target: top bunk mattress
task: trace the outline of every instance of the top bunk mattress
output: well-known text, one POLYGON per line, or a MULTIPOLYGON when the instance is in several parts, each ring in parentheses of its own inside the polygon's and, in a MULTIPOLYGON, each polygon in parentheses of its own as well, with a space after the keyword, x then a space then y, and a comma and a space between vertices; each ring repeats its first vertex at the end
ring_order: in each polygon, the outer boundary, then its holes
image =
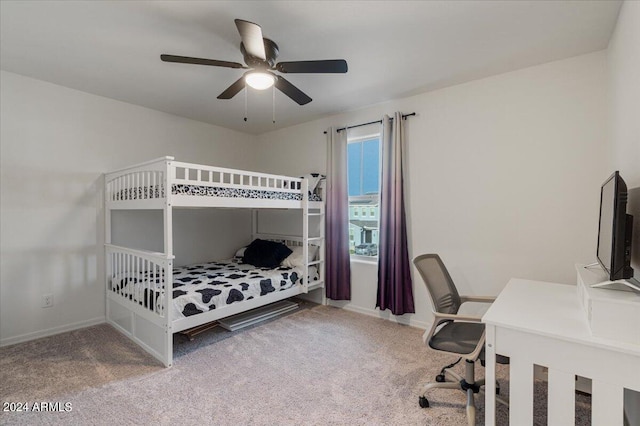
MULTIPOLYGON (((247 199, 264 199, 275 200, 298 201, 302 200, 302 193, 298 192, 294 193, 289 192, 251 189, 245 189, 222 187, 198 185, 172 184, 171 193, 175 195, 210 197, 240 198, 247 199)), ((164 185, 155 185, 151 186, 142 186, 134 188, 123 189, 117 193, 115 199, 118 201, 123 201, 165 197, 164 185)), ((309 194, 309 201, 322 201, 321 197, 311 191, 309 194)))

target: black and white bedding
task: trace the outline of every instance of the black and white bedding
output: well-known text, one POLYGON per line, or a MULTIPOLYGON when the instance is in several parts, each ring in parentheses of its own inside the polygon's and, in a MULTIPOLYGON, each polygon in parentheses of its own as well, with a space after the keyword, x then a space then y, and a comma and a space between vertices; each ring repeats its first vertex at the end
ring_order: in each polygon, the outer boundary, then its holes
MULTIPOLYGON (((177 195, 202 196, 234 198, 268 199, 283 200, 301 200, 303 194, 278 191, 217 187, 194 185, 172 184, 172 194, 177 195)), ((155 185, 126 189, 119 192, 117 200, 129 200, 144 199, 148 197, 147 194, 153 194, 154 198, 161 198, 165 196, 163 185, 155 185)), ((316 193, 309 193, 309 201, 323 201, 316 193)))
MULTIPOLYGON (((183 318, 232 304, 288 289, 301 283, 301 269, 281 266, 274 269, 264 268, 257 268, 249 264, 240 263, 242 259, 235 259, 191 265, 173 269, 172 314, 173 319, 183 318)), ((152 274, 148 273, 135 278, 126 275, 112 279, 112 291, 123 293, 149 309, 159 303, 158 292, 164 293, 164 283, 152 274)), ((310 268, 311 281, 317 278, 316 268, 310 268)), ((161 307, 155 306, 156 311, 161 307)))

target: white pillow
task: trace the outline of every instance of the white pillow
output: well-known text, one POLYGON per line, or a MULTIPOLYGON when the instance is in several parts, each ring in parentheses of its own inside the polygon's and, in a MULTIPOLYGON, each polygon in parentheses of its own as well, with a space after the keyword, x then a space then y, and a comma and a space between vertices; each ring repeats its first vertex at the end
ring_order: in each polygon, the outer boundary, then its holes
POLYGON ((240 257, 240 258, 244 257, 244 254, 247 247, 245 246, 237 250, 235 254, 235 257, 240 257))
MULTIPOLYGON (((287 246, 293 251, 286 259, 281 262, 281 265, 285 267, 289 267, 293 268, 297 267, 301 268, 304 267, 303 252, 303 246, 287 246)), ((314 261, 318 253, 319 246, 314 245, 310 245, 308 252, 308 262, 314 261)))

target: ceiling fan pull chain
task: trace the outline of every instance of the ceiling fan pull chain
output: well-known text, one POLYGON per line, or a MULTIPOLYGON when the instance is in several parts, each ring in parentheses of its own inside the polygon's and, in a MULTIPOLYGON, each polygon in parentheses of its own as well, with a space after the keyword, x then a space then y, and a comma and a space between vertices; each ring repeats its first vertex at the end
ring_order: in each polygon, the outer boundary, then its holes
POLYGON ((276 85, 272 86, 272 121, 274 125, 275 123, 275 86, 276 85))
POLYGON ((244 115, 244 119, 245 123, 247 120, 248 112, 248 87, 245 87, 245 104, 244 115))

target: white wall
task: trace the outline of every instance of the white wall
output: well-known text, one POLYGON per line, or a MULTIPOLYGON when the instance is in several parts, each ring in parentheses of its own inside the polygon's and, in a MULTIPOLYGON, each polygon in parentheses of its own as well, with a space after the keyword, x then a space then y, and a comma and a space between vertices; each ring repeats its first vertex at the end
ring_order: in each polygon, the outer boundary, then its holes
MULTIPOLYGON (((251 242, 251 211, 247 209, 174 209, 173 218, 174 227, 173 238, 174 265, 179 266, 210 261, 216 259, 226 259, 231 258, 237 249, 251 242)), ((160 252, 164 252, 163 227, 163 213, 160 209, 152 211, 115 211, 112 215, 112 243, 121 246, 160 252)), ((210 164, 203 160, 200 164, 210 164)))
POLYGON ((620 170, 621 174, 630 190, 629 199, 629 208, 634 208, 634 234, 632 252, 632 267, 634 267, 635 278, 640 279, 640 213, 640 147, 640 2, 627 2, 623 4, 620 12, 617 25, 608 48, 608 70, 610 121, 610 138, 612 142, 612 170, 620 170))
POLYGON ((640 187, 640 2, 634 1, 625 1, 622 6, 619 16, 617 25, 608 48, 608 73, 610 93, 611 129, 610 137, 613 144, 613 164, 621 173, 629 188, 640 187))
MULTIPOLYGON (((618 169, 631 190, 629 195, 630 207, 634 209, 634 231, 632 251, 632 264, 636 279, 640 279, 640 2, 626 1, 621 8, 616 28, 609 44, 607 52, 610 118, 610 138, 612 142, 612 169, 618 169)), ((625 411, 629 424, 640 424, 640 394, 627 391, 625 395, 625 411)))
MULTIPOLYGON (((252 169, 251 146, 254 140, 253 136, 96 96, 3 71, 0 75, 1 92, 0 199, 0 344, 7 344, 102 321, 105 314, 101 262, 103 238, 102 173, 134 163, 170 154, 183 161, 252 169), (41 309, 41 296, 46 293, 54 294, 54 307, 41 309)), ((216 221, 208 213, 191 211, 179 213, 191 233, 216 221)), ((207 248, 179 242, 183 259, 197 259, 207 248)), ((212 250, 230 251, 235 245, 233 235, 225 234, 217 241, 209 241, 212 250)), ((249 216, 239 215, 237 221, 249 220, 249 216)), ((249 236, 239 236, 244 242, 249 236)))
MULTIPOLYGON (((461 292, 471 294, 497 294, 511 277, 570 283, 575 282, 574 263, 594 261, 600 184, 610 173, 611 150, 606 133, 606 52, 598 52, 483 79, 330 117, 259 136, 261 170, 300 174, 313 170, 324 170, 326 141, 323 132, 330 125, 341 126, 371 121, 397 110, 419 114, 406 120, 408 144, 408 213, 410 256, 435 251, 442 256, 461 292)), ((376 275, 374 264, 352 263, 352 301, 345 307, 375 315, 376 275)), ((405 315, 402 321, 426 327, 431 320, 429 299, 417 273, 414 277, 416 315, 405 315)))

